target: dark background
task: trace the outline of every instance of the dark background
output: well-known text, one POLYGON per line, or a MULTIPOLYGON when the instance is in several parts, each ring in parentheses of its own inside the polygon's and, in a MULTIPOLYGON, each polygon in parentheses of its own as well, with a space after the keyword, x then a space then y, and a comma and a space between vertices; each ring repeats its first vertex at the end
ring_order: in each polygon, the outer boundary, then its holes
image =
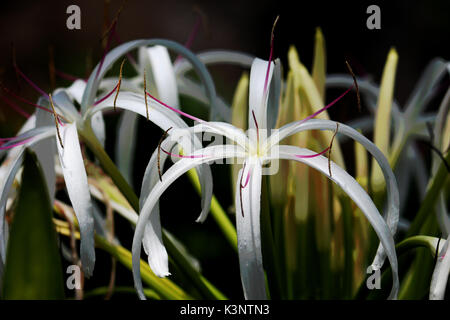
MULTIPOLYGON (((168 38, 184 44, 195 24, 198 16, 193 7, 199 7, 206 19, 192 45, 193 52, 211 49, 229 49, 247 52, 262 58, 268 59, 270 33, 274 19, 279 13, 280 17, 275 34, 274 54, 285 62, 289 45, 295 45, 304 64, 310 68, 313 54, 315 28, 320 26, 324 34, 327 48, 327 69, 329 73, 346 72, 344 60, 350 60, 358 75, 371 74, 378 83, 390 47, 395 46, 399 55, 395 96, 402 105, 411 93, 418 78, 429 61, 436 56, 449 60, 450 0, 422 1, 290 1, 285 3, 272 1, 177 1, 173 0, 155 1, 130 0, 125 6, 118 23, 118 33, 122 41, 144 38, 168 38), (381 30, 367 30, 366 25, 366 9, 372 3, 381 7, 381 30)), ((54 48, 56 69, 84 78, 102 56, 101 38, 104 21, 104 1, 37 1, 23 0, 3 2, 0 14, 0 77, 4 84, 32 100, 36 100, 39 95, 22 81, 18 86, 12 65, 11 42, 15 45, 17 61, 22 70, 45 90, 51 90, 48 70, 49 46, 54 48), (66 7, 75 3, 81 7, 81 30, 67 30, 66 25, 66 7)), ((205 275, 229 296, 239 298, 238 260, 222 238, 211 218, 203 226, 193 223, 200 210, 198 198, 186 180, 182 180, 169 189, 163 200, 163 225, 176 234, 196 255, 201 256, 205 275)), ((136 165, 135 180, 142 176, 145 164, 161 135, 160 130, 140 125, 140 136, 152 136, 151 141, 143 138, 138 145, 140 159, 136 165)), ((24 120, 0 101, 0 136, 13 136, 24 120)), ((218 91, 229 98, 234 89, 241 70, 217 69, 226 75, 217 81, 218 91)), ((94 280, 87 281, 87 287, 106 283, 109 278, 109 259, 98 259, 94 280)), ((224 204, 232 204, 228 181, 215 180, 215 192, 224 204)), ((133 232, 125 221, 118 218, 118 231, 126 247, 130 247, 133 232)), ((112 116, 110 121, 107 151, 112 154, 116 116, 112 116)), ((131 273, 119 268, 119 284, 132 285, 131 273)), ((123 1, 111 1, 108 15, 112 19, 123 1)), ((337 113, 335 119, 342 121, 346 116, 337 113)), ((140 181, 135 181, 135 189, 140 190, 140 181)), ((32 111, 32 107, 21 105, 25 110, 32 111)), ((57 84, 63 85, 68 83, 58 79, 57 84)))

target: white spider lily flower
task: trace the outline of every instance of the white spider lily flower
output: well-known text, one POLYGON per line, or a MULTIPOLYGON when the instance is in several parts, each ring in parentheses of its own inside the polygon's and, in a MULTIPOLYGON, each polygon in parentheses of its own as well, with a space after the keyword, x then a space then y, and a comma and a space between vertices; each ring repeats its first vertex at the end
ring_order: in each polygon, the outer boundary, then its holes
MULTIPOLYGON (((212 106, 215 100, 215 90, 210 76, 203 64, 197 60, 192 53, 173 41, 157 39, 131 41, 117 47, 107 54, 101 62, 96 66, 87 82, 80 80, 75 81, 69 88, 56 90, 53 95, 54 111, 64 120, 65 124, 58 118, 59 126, 55 129, 54 124, 50 126, 51 115, 44 113, 37 113, 36 117, 43 117, 42 121, 34 120, 36 128, 27 131, 2 145, 0 149, 9 149, 17 146, 16 156, 6 175, 7 179, 0 187, 1 196, 0 205, 0 249, 3 260, 5 256, 7 233, 2 230, 7 227, 4 223, 5 206, 15 176, 21 166, 23 150, 28 146, 41 145, 43 152, 37 152, 38 158, 44 168, 47 183, 50 191, 54 190, 54 161, 52 155, 57 153, 50 149, 46 139, 52 138, 59 144, 57 148, 70 199, 74 208, 80 225, 81 239, 81 259, 86 276, 91 276, 95 261, 95 254, 93 236, 94 224, 90 194, 78 139, 78 132, 87 140, 94 139, 91 131, 103 146, 105 137, 102 110, 117 107, 146 116, 146 106, 143 95, 124 92, 115 97, 111 97, 116 88, 101 98, 96 98, 98 90, 106 73, 118 59, 130 50, 149 45, 165 45, 183 56, 192 63, 208 89, 208 93, 212 106), (80 113, 75 106, 73 100, 81 106, 80 113)), ((185 123, 176 115, 151 102, 149 109, 150 115, 149 120, 165 130, 170 127, 188 127, 185 123)), ((208 212, 212 194, 212 178, 209 169, 206 165, 198 168, 198 172, 202 188, 202 201, 203 207, 201 216, 205 217, 208 212)), ((18 71, 27 82, 43 95, 36 106, 48 110, 39 104, 49 105, 50 97, 27 78, 19 69, 18 71)), ((196 141, 198 147, 200 142, 196 141)))
MULTIPOLYGON (((82 122, 82 117, 77 111, 71 97, 80 104, 85 85, 82 81, 77 81, 69 89, 56 89, 52 98, 48 95, 41 97, 38 103, 43 109, 37 109, 35 117, 35 127, 23 132, 13 140, 3 146, 5 148, 18 147, 11 151, 15 154, 13 165, 9 167, 8 178, 1 188, 0 215, 0 224, 3 228, 4 220, 5 199, 11 188, 15 176, 22 165, 23 155, 26 147, 31 147, 35 151, 42 166, 50 197, 53 201, 55 189, 55 170, 54 155, 58 153, 69 197, 74 208, 79 224, 81 236, 80 254, 84 273, 88 278, 92 275, 95 263, 95 250, 94 241, 92 204, 87 182, 87 177, 80 148, 77 130, 77 125, 82 122), (53 100, 54 114, 48 109, 44 113, 45 107, 50 105, 53 100), (55 129, 54 121, 60 122, 55 129), (64 117, 64 124, 58 117, 64 117), (57 120, 51 119, 58 114, 57 120)), ((4 253, 7 241, 6 233, 2 232, 1 240, 4 253)), ((97 131, 100 135, 104 127, 97 131)))
MULTIPOLYGON (((181 136, 191 133, 213 133, 222 135, 234 143, 210 146, 179 155, 166 151, 164 147, 169 148, 175 142, 167 141, 162 150, 167 154, 180 159, 164 173, 161 180, 153 179, 152 187, 147 189, 148 194, 141 193, 141 200, 144 199, 133 239, 133 271, 135 286, 141 299, 145 299, 140 276, 139 262, 143 238, 148 231, 148 222, 152 223, 152 216, 160 196, 177 178, 189 170, 203 164, 222 159, 238 159, 244 162, 237 181, 235 202, 240 270, 245 299, 266 299, 266 292, 261 250, 260 215, 261 180, 263 174, 275 173, 265 167, 268 163, 272 167, 280 158, 302 162, 318 170, 340 186, 345 193, 356 203, 372 225, 381 242, 379 250, 372 266, 374 270, 380 268, 386 254, 391 264, 393 275, 393 285, 389 298, 396 298, 399 284, 397 260, 393 237, 398 221, 398 193, 395 178, 385 157, 375 145, 355 130, 345 125, 339 124, 337 132, 349 136, 363 145, 375 158, 382 169, 388 189, 387 223, 382 217, 373 202, 361 186, 344 170, 334 163, 322 156, 329 148, 319 153, 293 146, 279 145, 282 139, 300 131, 309 130, 336 130, 337 123, 329 120, 309 120, 335 103, 339 98, 321 110, 301 121, 289 124, 278 130, 273 130, 269 135, 267 122, 268 118, 268 90, 274 67, 272 62, 255 59, 251 67, 249 97, 249 129, 247 133, 227 123, 217 122, 207 122, 181 112, 155 99, 161 105, 201 123, 189 129, 179 129, 177 133, 181 136)), ((154 251, 151 259, 158 261, 151 265, 153 272, 159 276, 168 275, 168 261, 167 256, 154 251)))

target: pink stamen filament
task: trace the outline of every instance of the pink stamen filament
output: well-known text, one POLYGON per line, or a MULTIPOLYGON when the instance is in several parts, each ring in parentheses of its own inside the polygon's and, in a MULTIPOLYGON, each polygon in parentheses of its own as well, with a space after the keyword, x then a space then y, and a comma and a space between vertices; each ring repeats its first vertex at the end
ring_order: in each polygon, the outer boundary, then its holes
MULTIPOLYGON (((122 43, 121 39, 116 30, 116 28, 114 28, 112 29, 113 35, 118 44, 120 44, 122 43)), ((128 59, 133 65, 137 66, 137 62, 136 61, 130 53, 127 53, 126 55, 128 59)))
POLYGON ((119 84, 116 84, 116 85, 109 93, 99 100, 94 103, 94 107, 95 106, 99 104, 108 98, 115 92, 116 92, 117 88, 119 84))
POLYGON ((251 169, 249 169, 246 179, 245 183, 244 184, 243 186, 241 183, 241 188, 245 188, 248 184, 251 174, 251 169))
POLYGON ((254 120, 257 132, 257 148, 259 152, 259 128, 258 123, 256 119, 256 117, 253 109, 252 112, 253 120, 254 120))
POLYGON ((16 104, 11 101, 5 97, 4 96, 0 96, 2 100, 17 112, 26 118, 29 118, 30 116, 30 114, 25 111, 20 107, 16 104))
POLYGON ((86 82, 86 80, 72 75, 61 71, 56 69, 55 70, 55 74, 62 78, 63 79, 71 81, 81 80, 85 82, 86 82))
POLYGON ((201 123, 205 123, 205 121, 196 117, 186 113, 180 110, 174 108, 159 100, 155 97, 150 94, 151 93, 146 92, 146 93, 150 98, 167 108, 175 112, 192 120, 197 121, 201 123))
MULTIPOLYGON (((37 108, 53 114, 53 111, 47 108, 34 103, 20 96, 2 85, 2 89, 11 96, 12 96, 21 101, 37 108)), ((29 114, 24 111, 18 106, 14 104, 3 96, 1 98, 18 112, 22 114, 24 114, 22 112, 23 112, 27 114, 25 117, 29 118, 30 116, 29 114), (18 109, 22 110, 21 113, 18 109)), ((64 125, 59 118, 64 118, 60 115, 58 115, 58 121, 60 125, 64 126, 64 125)), ((47 93, 46 96, 48 97, 47 93)))
POLYGON ((109 49, 110 43, 111 45, 111 40, 113 35, 113 31, 116 27, 117 23, 117 21, 115 21, 112 26, 107 38, 107 40, 104 52, 103 53, 102 58, 100 62, 99 66, 96 73, 95 80, 97 79, 101 70, 107 53, 109 49))
POLYGON ((203 158, 208 156, 206 155, 182 155, 169 152, 165 150, 161 147, 161 150, 168 155, 180 158, 190 158, 188 159, 203 158))
POLYGON ((42 95, 48 98, 48 94, 41 89, 33 82, 19 69, 17 65, 14 65, 14 69, 15 68, 17 73, 31 86, 38 92, 42 95))
POLYGON ((239 184, 240 184, 239 191, 240 201, 241 213, 243 218, 244 216, 244 212, 242 198, 242 191, 247 185, 250 177, 251 171, 248 172, 245 184, 246 185, 242 185, 242 181, 244 172, 246 165, 246 163, 244 162, 242 170, 242 173, 239 184))
POLYGON ((319 153, 318 153, 311 155, 295 155, 295 157, 300 158, 312 158, 320 156, 326 153, 331 148, 329 147, 328 147, 325 149, 319 153))
POLYGON ((264 89, 263 94, 264 92, 264 97, 267 93, 267 90, 269 74, 271 64, 273 56, 274 38, 274 30, 277 22, 279 18, 279 16, 277 16, 277 18, 275 20, 272 28, 270 46, 270 52, 269 56, 268 65, 265 78, 264 89))
POLYGON ((22 145, 30 141, 31 140, 33 139, 31 138, 27 138, 29 139, 26 139, 22 141, 6 146, 0 146, 0 150, 4 150, 11 149, 18 146, 22 145))
MULTIPOLYGON (((10 90, 5 87, 2 86, 2 89, 11 96, 12 96, 21 101, 25 103, 35 107, 41 109, 50 113, 54 113, 49 109, 47 108, 34 103, 24 98, 10 90)), ((48 98, 48 95, 47 96, 48 98)))
MULTIPOLYGON (((188 49, 190 49, 194 40, 196 37, 198 33, 201 23, 201 18, 200 14, 197 18, 196 22, 185 44, 183 45, 188 49)), ((179 54, 175 60, 175 63, 179 62, 182 58, 181 54, 180 56, 179 54)))
POLYGON ((354 86, 354 83, 353 85, 338 97, 330 103, 321 109, 309 116, 300 121, 298 124, 301 124, 313 118, 318 115, 332 106, 342 98, 350 91, 351 91, 354 86))
POLYGON ((1 142, 13 140, 17 138, 18 137, 9 137, 7 138, 0 138, 0 140, 1 142))

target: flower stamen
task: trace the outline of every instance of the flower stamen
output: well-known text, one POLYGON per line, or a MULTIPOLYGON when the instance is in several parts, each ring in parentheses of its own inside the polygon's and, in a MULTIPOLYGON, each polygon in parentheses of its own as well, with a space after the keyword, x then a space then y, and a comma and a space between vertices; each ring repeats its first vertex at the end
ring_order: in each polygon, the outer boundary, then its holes
POLYGON ((146 74, 145 69, 144 67, 143 77, 144 93, 145 102, 146 108, 146 112, 147 120, 149 120, 149 114, 147 98, 146 92, 147 94, 146 87, 146 74))
POLYGON ((253 109, 252 112, 253 119, 255 123, 257 134, 257 154, 259 154, 259 128, 254 111, 253 109))
POLYGON ((330 177, 332 177, 331 166, 331 155, 332 147, 333 143, 338 131, 339 125, 338 121, 336 124, 336 128, 331 140, 330 145, 328 149, 329 149, 328 160, 328 165, 329 173, 330 177))
POLYGON ((180 110, 176 109, 161 101, 152 95, 148 92, 145 93, 153 100, 157 102, 163 106, 177 113, 190 119, 201 123, 205 123, 205 121, 201 119, 186 113, 180 110))
POLYGON ((359 89, 355 74, 354 73, 350 65, 347 60, 345 62, 348 70, 351 75, 353 79, 356 91, 357 97, 358 109, 360 113, 361 111, 361 101, 360 96, 359 89))
POLYGON ((326 153, 330 148, 331 147, 328 147, 326 148, 322 151, 318 153, 311 155, 294 155, 298 158, 312 158, 317 157, 326 153))
POLYGON ((275 28, 280 16, 278 15, 275 20, 272 27, 270 43, 270 51, 268 65, 266 73, 265 81, 264 86, 264 95, 266 94, 267 90, 268 80, 270 68, 270 66, 273 56, 273 52, 274 36, 274 32, 275 28))
POLYGON ((240 196, 240 204, 242 217, 244 217, 243 203, 242 198, 242 193, 243 185, 242 187, 243 174, 245 169, 246 163, 244 162, 242 170, 242 172, 240 180, 240 186, 239 190, 240 196))
POLYGON ((58 122, 59 122, 58 114, 56 112, 53 102, 52 96, 53 95, 49 94, 49 98, 55 120, 55 124, 57 132, 57 134, 60 144, 62 148, 63 150, 64 148, 60 134, 58 122))
POLYGON ((159 141, 158 145, 157 160, 157 165, 159 177, 159 178, 162 183, 162 176, 160 164, 160 157, 161 145, 164 140, 167 136, 170 129, 171 131, 172 127, 169 127, 163 134, 159 141))
POLYGON ((120 89, 121 85, 122 77, 123 67, 126 60, 127 59, 123 59, 123 60, 120 67, 119 78, 117 86, 116 94, 114 100, 113 107, 114 105, 114 111, 116 111, 116 103, 120 89))

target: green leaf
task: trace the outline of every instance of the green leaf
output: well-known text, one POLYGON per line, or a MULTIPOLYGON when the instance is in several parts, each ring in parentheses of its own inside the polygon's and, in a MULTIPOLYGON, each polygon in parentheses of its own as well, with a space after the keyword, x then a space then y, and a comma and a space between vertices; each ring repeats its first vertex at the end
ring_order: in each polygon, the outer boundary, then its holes
POLYGON ((24 161, 24 167, 18 201, 10 233, 6 259, 3 291, 5 299, 64 299, 63 275, 56 234, 52 220, 52 210, 41 167, 38 163, 35 155, 27 150, 24 161))

